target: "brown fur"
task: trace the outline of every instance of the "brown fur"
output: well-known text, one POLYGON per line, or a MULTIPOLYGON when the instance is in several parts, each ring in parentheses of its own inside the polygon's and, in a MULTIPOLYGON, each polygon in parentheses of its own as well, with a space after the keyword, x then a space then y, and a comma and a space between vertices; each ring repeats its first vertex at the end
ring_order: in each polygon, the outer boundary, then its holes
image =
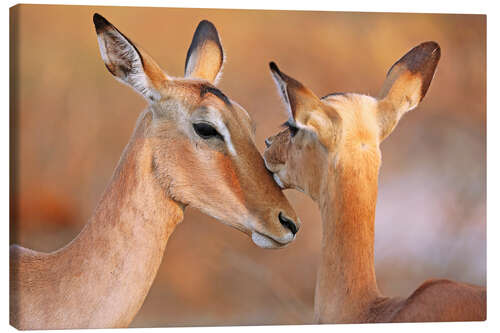
POLYGON ((15 245, 10 247, 10 323, 18 329, 52 329, 127 327, 141 306, 153 281, 162 259, 167 240, 183 217, 183 207, 190 205, 249 235, 256 232, 269 238, 270 245, 281 248, 294 239, 292 231, 280 223, 278 216, 281 212, 290 219, 297 219, 295 213, 267 170, 254 142, 251 120, 247 112, 235 103, 227 104, 214 94, 200 94, 201 86, 211 86, 221 65, 209 58, 212 52, 198 54, 192 65, 205 62, 218 67, 210 68, 211 78, 170 79, 151 58, 136 47, 97 13, 94 19, 103 57, 114 75, 144 95, 150 104, 140 117, 133 135, 124 151, 111 180, 87 225, 72 242, 60 250, 50 253, 41 253, 15 245), (195 133, 193 122, 204 120, 223 123, 228 136, 224 140, 204 139, 195 133), (128 48, 129 53, 119 49, 128 48))
MULTIPOLYGON (((300 109, 291 111, 300 130, 292 138, 290 130, 286 130, 266 140, 269 146, 264 153, 266 165, 279 179, 285 188, 295 188, 303 191, 316 201, 321 210, 323 226, 322 253, 318 270, 315 297, 315 320, 320 323, 412 322, 429 321, 477 321, 486 319, 486 288, 447 280, 428 280, 407 298, 390 298, 382 296, 377 286, 374 267, 374 224, 379 170, 381 161, 380 142, 394 129, 402 114, 418 104, 429 85, 439 58, 439 46, 435 43, 425 43, 413 49, 394 66, 390 73, 380 100, 359 94, 341 94, 329 95, 319 101, 312 93, 307 96, 298 94, 294 98, 306 98, 315 100, 293 104, 300 109), (330 119, 318 127, 306 126, 297 114, 318 114, 318 109, 301 108, 300 105, 320 105, 323 114, 328 114, 330 119), (336 139, 324 144, 321 139, 328 136, 320 132, 334 130, 329 136, 336 139)), ((287 85, 286 75, 279 75, 286 80, 277 84, 287 85)), ((297 86, 297 80, 292 80, 293 85, 297 86)))

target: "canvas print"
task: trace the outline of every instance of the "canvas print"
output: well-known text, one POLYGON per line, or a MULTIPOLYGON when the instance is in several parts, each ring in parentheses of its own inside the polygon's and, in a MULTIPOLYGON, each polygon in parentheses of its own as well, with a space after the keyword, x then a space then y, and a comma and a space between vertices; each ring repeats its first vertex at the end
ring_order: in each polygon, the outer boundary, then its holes
POLYGON ((18 5, 10 8, 10 118, 10 325, 22 330, 41 329, 345 323, 486 321, 486 15, 159 8, 44 5, 18 5))

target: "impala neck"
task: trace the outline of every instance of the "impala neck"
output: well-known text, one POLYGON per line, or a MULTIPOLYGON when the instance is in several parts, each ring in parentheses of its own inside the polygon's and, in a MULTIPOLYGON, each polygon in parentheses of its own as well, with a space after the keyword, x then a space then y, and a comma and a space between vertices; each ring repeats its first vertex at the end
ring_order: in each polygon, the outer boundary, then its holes
POLYGON ((93 323, 102 327, 127 326, 141 307, 160 265, 167 241, 176 226, 183 219, 183 208, 166 195, 155 179, 152 170, 152 151, 146 135, 152 115, 146 111, 141 115, 131 140, 124 151, 111 180, 100 201, 92 218, 75 240, 57 254, 61 257, 62 261, 66 260, 68 265, 62 265, 64 270, 74 270, 71 275, 76 277, 65 283, 64 288, 72 290, 71 294, 79 296, 78 303, 85 307, 81 315, 93 309, 87 326, 93 327, 93 323))
POLYGON ((327 178, 318 202, 321 210, 323 227, 322 254, 317 279, 315 301, 315 319, 320 322, 340 323, 345 322, 355 322, 364 315, 370 304, 379 296, 374 267, 374 222, 377 188, 378 168, 364 169, 353 163, 352 167, 330 167, 327 178))

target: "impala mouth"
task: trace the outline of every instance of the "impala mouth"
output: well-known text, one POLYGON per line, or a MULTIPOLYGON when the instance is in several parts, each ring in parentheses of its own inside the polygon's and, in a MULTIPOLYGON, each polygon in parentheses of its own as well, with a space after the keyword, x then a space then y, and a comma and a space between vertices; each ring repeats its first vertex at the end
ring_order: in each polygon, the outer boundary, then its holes
MULTIPOLYGON (((253 242, 258 246, 262 248, 270 249, 271 248, 280 248, 286 246, 289 242, 285 243, 281 243, 270 237, 256 231, 252 231, 252 235, 251 237, 253 242)), ((293 236, 292 241, 294 238, 293 236)))

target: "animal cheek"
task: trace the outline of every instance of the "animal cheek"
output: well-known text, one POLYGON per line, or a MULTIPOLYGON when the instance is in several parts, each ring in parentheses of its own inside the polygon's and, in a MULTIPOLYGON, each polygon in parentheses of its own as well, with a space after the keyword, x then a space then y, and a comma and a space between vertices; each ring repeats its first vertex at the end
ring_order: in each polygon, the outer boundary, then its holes
POLYGON ((271 147, 266 150, 265 149, 264 155, 263 153, 266 166, 272 171, 274 171, 270 169, 275 169, 276 165, 283 164, 283 160, 279 151, 271 146, 271 147))
POLYGON ((265 161, 265 166, 269 172, 276 173, 281 171, 283 166, 283 164, 277 163, 276 164, 274 160, 265 158, 264 163, 265 161))
POLYGON ((288 169, 289 177, 294 180, 294 184, 299 184, 303 183, 308 176, 313 173, 313 169, 311 167, 311 162, 301 156, 296 156, 296 158, 290 160, 288 165, 288 169))

